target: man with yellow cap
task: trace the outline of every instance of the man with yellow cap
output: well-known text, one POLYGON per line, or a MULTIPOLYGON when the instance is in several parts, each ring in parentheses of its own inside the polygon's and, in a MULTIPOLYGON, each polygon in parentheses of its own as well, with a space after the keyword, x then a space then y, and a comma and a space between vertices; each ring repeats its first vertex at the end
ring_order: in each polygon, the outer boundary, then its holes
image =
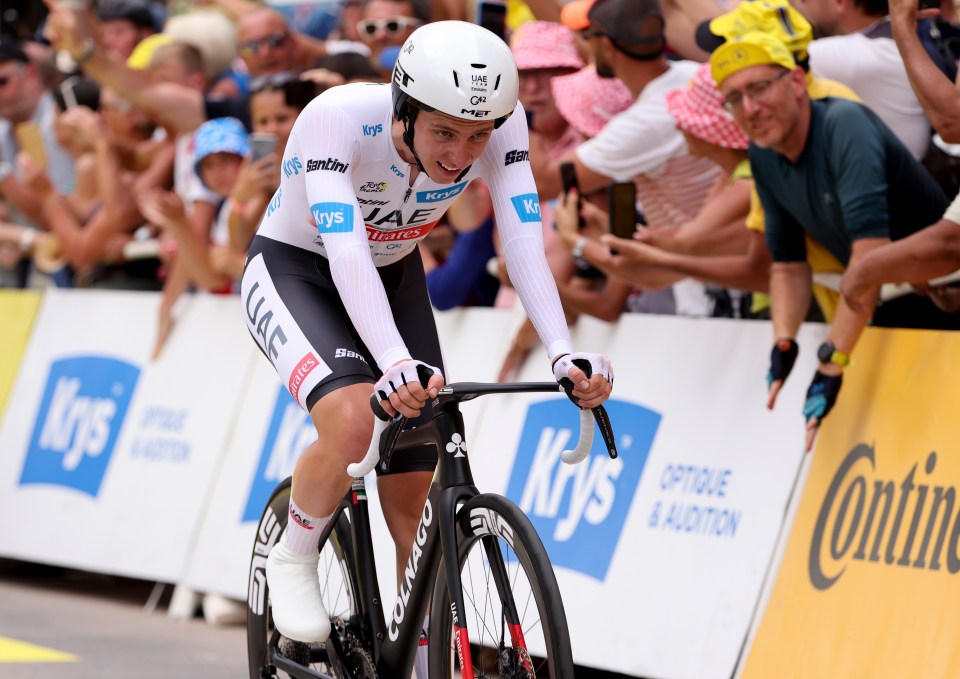
MULTIPOLYGON (((773 407, 778 393, 797 356, 796 334, 805 316, 810 298, 811 270, 806 260, 806 235, 822 245, 845 266, 894 238, 903 237, 937 221, 948 203, 945 195, 929 174, 873 112, 858 103, 831 97, 812 101, 806 90, 805 74, 788 48, 768 33, 749 32, 717 48, 711 56, 712 73, 724 97, 724 104, 751 139, 749 154, 757 190, 765 212, 767 241, 772 257, 770 284, 775 342, 768 377, 770 389, 768 407, 773 407)), ((873 309, 854 310, 841 301, 825 342, 818 349, 820 364, 807 393, 804 412, 807 422, 807 449, 811 449, 817 428, 835 403, 851 353, 873 309)), ((874 324, 920 327, 946 327, 952 322, 922 297, 909 296, 883 306, 874 316, 874 324)))

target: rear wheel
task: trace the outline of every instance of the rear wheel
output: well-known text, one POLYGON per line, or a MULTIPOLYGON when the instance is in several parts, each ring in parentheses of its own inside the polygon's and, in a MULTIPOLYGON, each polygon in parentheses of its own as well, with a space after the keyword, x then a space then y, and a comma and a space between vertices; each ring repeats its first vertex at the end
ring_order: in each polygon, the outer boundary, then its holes
MULTIPOLYGON (((509 679, 532 679, 536 677, 573 678, 573 660, 565 614, 554 572, 542 543, 529 520, 513 502, 499 495, 482 494, 466 502, 457 513, 457 531, 461 585, 465 608, 458 622, 468 630, 473 676, 509 679)), ((459 652, 445 570, 441 563, 432 603, 429 645, 430 678, 435 679, 458 677, 459 652)), ((461 649, 465 640, 459 639, 461 649)))
MULTIPOLYGON (((277 667, 287 665, 284 659, 325 674, 336 675, 328 660, 325 647, 317 644, 307 644, 286 639, 277 632, 273 624, 265 570, 267 555, 280 536, 287 523, 291 484, 289 477, 274 490, 261 517, 252 555, 248 588, 247 640, 249 679, 262 679, 266 677, 296 677, 296 666, 286 670, 277 667)), ((335 634, 346 634, 352 623, 359 619, 356 597, 358 590, 354 576, 348 509, 337 514, 336 523, 319 545, 320 557, 318 568, 318 576, 325 606, 333 622, 335 634)))

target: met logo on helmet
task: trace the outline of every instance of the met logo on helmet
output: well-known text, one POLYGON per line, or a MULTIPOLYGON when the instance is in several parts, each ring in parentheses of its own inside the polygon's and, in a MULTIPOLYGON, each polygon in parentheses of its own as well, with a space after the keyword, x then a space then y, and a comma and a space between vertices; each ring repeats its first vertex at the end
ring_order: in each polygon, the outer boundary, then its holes
POLYGON ((491 111, 490 110, 468 109, 461 109, 461 114, 469 115, 475 118, 483 118, 489 115, 491 111))
POLYGON ((311 205, 311 212, 317 228, 320 233, 350 233, 353 229, 354 223, 353 206, 336 202, 324 202, 311 205))
POLYGON ((97 496, 140 374, 140 369, 135 365, 115 359, 96 356, 78 356, 57 361, 52 364, 37 416, 19 484, 49 484, 70 487, 93 497, 97 496))
POLYGON ((539 222, 541 219, 540 204, 537 194, 523 194, 511 197, 511 201, 518 216, 521 222, 539 222))

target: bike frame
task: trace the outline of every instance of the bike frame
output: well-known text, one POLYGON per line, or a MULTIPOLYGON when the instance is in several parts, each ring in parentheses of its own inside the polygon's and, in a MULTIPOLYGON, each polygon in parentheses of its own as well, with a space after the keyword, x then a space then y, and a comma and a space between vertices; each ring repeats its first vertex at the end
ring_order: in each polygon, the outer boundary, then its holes
MULTIPOLYGON (((432 596, 442 555, 454 614, 455 639, 463 679, 474 679, 468 632, 464 623, 458 624, 457 611, 465 611, 461 585, 455 515, 460 505, 480 494, 474 483, 465 444, 465 430, 459 402, 494 393, 513 393, 558 392, 557 382, 507 384, 457 383, 443 388, 433 404, 434 416, 430 423, 409 431, 401 431, 406 420, 399 416, 387 428, 380 442, 381 465, 388 465, 393 451, 427 444, 436 445, 438 452, 438 462, 390 620, 386 623, 378 583, 364 479, 357 478, 321 535, 321 542, 327 539, 344 510, 349 508, 358 591, 356 596, 363 636, 368 640, 378 675, 382 677, 409 677, 412 671, 423 621, 432 596), (454 451, 446 450, 447 442, 453 443, 454 451), (456 446, 455 435, 459 435, 462 446, 456 446)), ((504 569, 494 567, 492 573, 502 600, 509 603, 505 612, 515 646, 523 645, 518 614, 513 605, 510 584, 504 569)), ((293 676, 328 679, 327 675, 316 672, 274 653, 273 664, 293 676)), ((347 652, 334 632, 327 643, 327 653, 332 663, 341 663, 347 652)), ((503 563, 495 536, 482 539, 491 564, 503 563)))

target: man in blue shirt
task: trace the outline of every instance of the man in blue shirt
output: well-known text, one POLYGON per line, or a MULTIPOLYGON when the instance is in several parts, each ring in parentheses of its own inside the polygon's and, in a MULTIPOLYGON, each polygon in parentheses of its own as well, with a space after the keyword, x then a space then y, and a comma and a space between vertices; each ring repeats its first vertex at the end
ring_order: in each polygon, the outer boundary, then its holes
MULTIPOLYGON (((711 56, 712 73, 725 99, 725 105, 751 139, 749 154, 757 189, 766 214, 766 236, 773 259, 770 284, 775 342, 768 377, 770 389, 768 407, 773 407, 778 393, 797 356, 798 348, 794 338, 810 304, 811 272, 806 260, 806 234, 825 247, 843 264, 850 265, 871 250, 937 222, 949 202, 933 178, 871 110, 858 103, 830 98, 812 101, 807 94, 804 74, 785 45, 767 33, 751 32, 718 48, 711 56)), ((807 450, 811 448, 818 426, 836 401, 850 354, 875 308, 855 310, 841 301, 825 342, 818 349, 820 364, 807 393, 804 412, 807 422, 807 450)), ((885 306, 886 324, 898 325, 925 301, 915 297, 900 303, 902 313, 885 306)))

